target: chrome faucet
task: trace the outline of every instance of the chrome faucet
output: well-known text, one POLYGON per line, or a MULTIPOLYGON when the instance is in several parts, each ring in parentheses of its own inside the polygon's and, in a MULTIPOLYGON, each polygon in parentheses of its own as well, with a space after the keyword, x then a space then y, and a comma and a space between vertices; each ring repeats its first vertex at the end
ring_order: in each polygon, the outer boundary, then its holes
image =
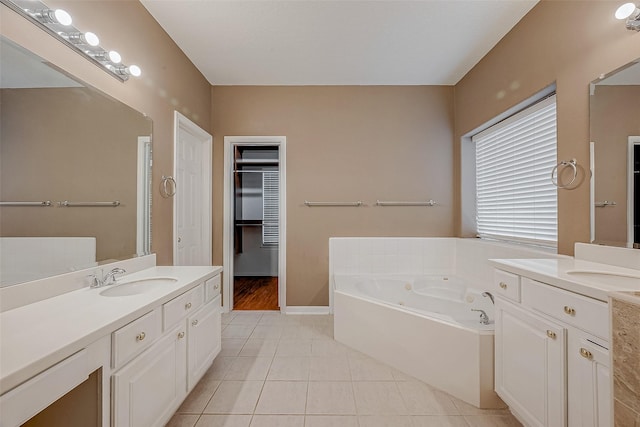
POLYGON ((489 323, 489 318, 485 311, 480 309, 471 309, 471 311, 481 312, 480 313, 480 323, 484 325, 490 324, 489 323))
POLYGON ((100 276, 96 272, 92 275, 88 276, 91 281, 90 287, 94 288, 104 286, 111 285, 116 283, 115 275, 120 275, 126 273, 126 270, 119 268, 114 268, 100 279, 103 270, 100 270, 100 276))
POLYGON ((493 305, 494 304, 495 304, 494 298, 492 294, 490 292, 486 291, 481 294, 484 297, 489 297, 493 305))

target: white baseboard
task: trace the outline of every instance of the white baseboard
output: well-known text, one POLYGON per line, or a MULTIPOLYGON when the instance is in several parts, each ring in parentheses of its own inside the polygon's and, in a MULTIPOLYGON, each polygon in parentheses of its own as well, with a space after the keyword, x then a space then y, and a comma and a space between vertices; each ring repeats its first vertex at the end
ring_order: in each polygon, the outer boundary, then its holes
POLYGON ((330 314, 329 306, 287 306, 283 312, 288 315, 326 315, 330 314))

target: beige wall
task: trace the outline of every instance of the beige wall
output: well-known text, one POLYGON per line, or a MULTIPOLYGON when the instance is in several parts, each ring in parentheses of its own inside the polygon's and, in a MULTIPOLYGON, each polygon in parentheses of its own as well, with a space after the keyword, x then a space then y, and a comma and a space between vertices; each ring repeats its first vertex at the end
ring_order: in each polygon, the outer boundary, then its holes
POLYGON ((139 136, 151 135, 150 121, 126 106, 91 89, 74 87, 69 88, 1 89, 2 111, 0 118, 0 193, 5 201, 41 200, 60 201, 121 201, 118 208, 66 208, 0 207, 0 236, 35 236, 96 237, 96 260, 129 258, 136 253, 137 197, 137 148, 139 136))
POLYGON ((153 241, 152 250, 157 253, 159 264, 170 264, 172 260, 172 200, 159 197, 159 182, 161 175, 173 175, 173 110, 178 110, 206 130, 210 130, 211 108, 211 95, 209 83, 137 0, 90 0, 78 1, 47 0, 48 7, 63 7, 71 14, 78 28, 99 34, 102 46, 120 51, 124 63, 139 65, 143 71, 142 77, 122 83, 104 71, 3 5, 0 5, 0 32, 5 36, 111 96, 148 115, 153 121, 154 164, 153 169, 153 241))
POLYGON ((223 137, 235 135, 283 135, 287 138, 287 306, 328 305, 328 238, 332 236, 453 236, 454 195, 452 163, 453 87, 400 87, 388 86, 366 87, 253 87, 230 86, 212 89, 214 142, 214 249, 214 264, 222 261, 223 137), (375 200, 436 200, 437 207, 374 207, 375 200), (303 206, 304 200, 319 201, 364 201, 368 206, 357 208, 311 208, 303 206))
MULTIPOLYGON (((574 241, 589 242, 589 183, 588 179, 589 151, 589 83, 601 74, 614 69, 640 56, 640 33, 625 30, 624 23, 612 17, 620 1, 579 1, 543 0, 518 23, 455 87, 455 141, 456 188, 460 188, 460 137, 554 82, 557 86, 558 136, 558 160, 575 158, 583 168, 581 185, 574 190, 559 190, 559 253, 572 254, 574 241)), ((456 208, 458 232, 460 232, 460 211, 456 208)), ((455 205, 460 206, 459 193, 455 205)))
POLYGON ((591 126, 591 140, 595 142, 595 200, 601 202, 605 200, 617 202, 617 206, 595 209, 596 240, 601 243, 610 244, 627 244, 627 172, 628 150, 628 136, 635 135, 640 135, 640 86, 613 86, 603 85, 596 86, 594 94, 591 98, 590 110, 591 126))

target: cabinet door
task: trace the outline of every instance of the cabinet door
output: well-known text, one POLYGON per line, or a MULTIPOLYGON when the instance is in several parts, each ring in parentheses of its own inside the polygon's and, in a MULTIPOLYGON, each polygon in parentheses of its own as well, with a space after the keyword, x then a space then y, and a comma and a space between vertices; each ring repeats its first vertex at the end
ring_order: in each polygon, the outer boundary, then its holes
POLYGON ((495 301, 496 315, 495 347, 496 369, 495 387, 499 396, 531 427, 563 427, 567 425, 566 406, 565 347, 566 336, 564 328, 554 323, 499 298, 495 301))
POLYGON ((182 325, 173 329, 158 341, 112 376, 113 423, 117 427, 145 427, 164 426, 186 395, 186 348, 185 329, 182 325))
POLYGON ((609 367, 609 353, 607 343, 580 331, 569 329, 568 353, 569 427, 611 427, 611 391, 609 367))
POLYGON ((220 295, 210 303, 206 305, 194 315, 188 318, 188 390, 190 391, 196 384, 209 367, 221 349, 221 316, 220 295))

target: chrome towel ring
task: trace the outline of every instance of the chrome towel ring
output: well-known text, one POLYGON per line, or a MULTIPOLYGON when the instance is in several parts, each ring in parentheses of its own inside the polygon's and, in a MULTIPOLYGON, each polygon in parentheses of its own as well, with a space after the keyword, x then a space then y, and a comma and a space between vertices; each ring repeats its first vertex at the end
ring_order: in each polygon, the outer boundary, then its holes
POLYGON ((175 179, 171 176, 165 176, 163 175, 161 179, 160 193, 163 198, 168 198, 173 196, 176 194, 177 186, 175 179))
POLYGON ((553 169, 551 173, 551 181, 554 185, 560 189, 566 188, 572 185, 575 181, 577 177, 577 163, 575 158, 568 161, 562 161, 557 164, 553 169), (566 166, 572 168, 573 176, 569 183, 563 184, 559 182, 559 172, 563 170, 566 166))

